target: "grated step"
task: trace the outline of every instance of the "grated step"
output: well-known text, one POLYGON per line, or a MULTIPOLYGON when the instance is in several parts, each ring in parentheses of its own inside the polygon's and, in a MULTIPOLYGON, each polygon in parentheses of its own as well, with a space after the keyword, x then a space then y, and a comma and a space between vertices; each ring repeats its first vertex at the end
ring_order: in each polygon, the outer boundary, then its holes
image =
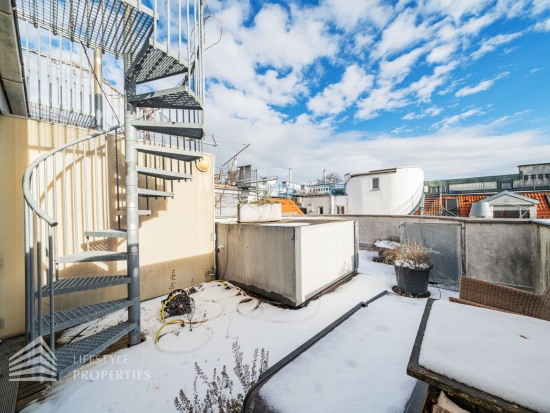
POLYGON ((136 148, 138 152, 161 156, 163 157, 185 161, 191 161, 195 160, 200 159, 204 156, 202 152, 198 152, 180 149, 163 147, 159 146, 150 145, 142 144, 136 144, 136 148))
POLYGON ((176 109, 203 110, 202 109, 201 105, 196 98, 195 94, 187 88, 183 86, 176 87, 164 90, 149 92, 133 96, 127 100, 139 107, 151 108, 176 109))
MULTIPOLYGON (((151 215, 151 210, 139 210, 138 213, 139 216, 142 216, 151 215)), ((124 216, 126 215, 126 211, 124 210, 120 210, 122 211, 117 211, 116 210, 115 215, 120 216, 124 216)))
MULTIPOLYGON (((128 284, 130 279, 125 275, 123 276, 106 276, 86 277, 66 278, 54 281, 54 295, 59 295, 88 290, 103 288, 119 285, 128 284)), ((50 285, 48 284, 42 288, 42 293, 43 297, 50 295, 50 285)), ((35 290, 35 298, 39 294, 35 290)))
POLYGON ((173 198, 174 197, 174 193, 172 192, 168 192, 156 190, 140 188, 138 188, 138 194, 139 196, 148 197, 169 197, 173 198))
POLYGON ((87 237, 95 237, 116 238, 127 238, 127 234, 125 229, 117 229, 119 230, 111 229, 107 229, 105 230, 89 231, 85 231, 84 234, 87 237))
POLYGON ((122 338, 136 327, 136 323, 130 322, 125 322, 120 324, 110 327, 95 334, 57 349, 55 353, 57 364, 58 379, 62 378, 83 364, 91 360, 95 356, 99 355, 102 351, 122 338))
POLYGON ((137 169, 138 174, 169 180, 178 180, 182 179, 185 180, 192 179, 192 175, 184 173, 174 171, 162 170, 157 169, 138 166, 137 169))
POLYGON ((127 260, 127 252, 96 251, 85 251, 79 253, 62 256, 58 257, 56 260, 57 263, 69 263, 90 262, 113 261, 122 261, 127 260))
MULTIPOLYGON (((54 314, 54 332, 69 328, 79 324, 93 320, 122 309, 129 307, 135 303, 139 304, 139 298, 134 299, 120 299, 107 302, 78 307, 57 311, 54 314)), ((42 334, 47 335, 50 331, 50 313, 42 314, 42 334)), ((38 317, 34 318, 35 328, 38 329, 38 317)))
POLYGON ((186 137, 194 139, 202 139, 204 135, 203 125, 200 123, 193 123, 152 121, 142 120, 133 120, 132 125, 139 130, 170 135, 177 136, 186 137))
POLYGON ((153 46, 151 38, 144 46, 138 54, 125 74, 126 79, 133 79, 135 83, 143 83, 188 72, 188 66, 187 62, 178 59, 177 55, 171 53, 167 54, 162 45, 157 43, 157 47, 153 46))

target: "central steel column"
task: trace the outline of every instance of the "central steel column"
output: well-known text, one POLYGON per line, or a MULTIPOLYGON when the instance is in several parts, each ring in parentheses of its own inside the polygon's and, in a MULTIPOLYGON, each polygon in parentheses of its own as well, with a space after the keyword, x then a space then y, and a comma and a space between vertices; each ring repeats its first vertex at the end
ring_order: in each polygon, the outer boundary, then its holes
POLYGON ((100 48, 96 47, 94 51, 94 71, 95 75, 94 84, 94 101, 95 109, 96 129, 101 130, 103 129, 103 96, 101 87, 102 77, 102 52, 100 48))
MULTIPOLYGON (((136 86, 134 80, 125 80, 125 143, 126 177, 126 198, 127 254, 127 269, 130 282, 128 285, 128 298, 138 301, 128 308, 128 321, 137 323, 137 327, 129 333, 129 346, 138 344, 141 340, 140 323, 140 275, 139 252, 139 229, 138 196, 137 151, 136 149, 137 137, 136 129, 133 127, 132 122, 136 116, 136 106, 128 102, 129 96, 135 95, 136 86)), ((125 68, 128 68, 131 62, 129 58, 125 58, 125 68)))

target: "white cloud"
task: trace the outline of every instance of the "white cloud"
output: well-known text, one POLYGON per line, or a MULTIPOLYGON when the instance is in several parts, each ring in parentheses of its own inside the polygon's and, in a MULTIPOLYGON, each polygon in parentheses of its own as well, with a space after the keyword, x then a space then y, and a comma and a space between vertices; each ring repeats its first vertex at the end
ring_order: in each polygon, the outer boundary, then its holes
POLYGON ((536 31, 545 32, 550 31, 550 18, 547 19, 547 20, 540 22, 537 23, 534 28, 535 28, 536 31))
POLYGON ((339 83, 333 84, 327 87, 320 93, 308 101, 307 106, 310 111, 317 115, 326 114, 338 114, 354 103, 361 94, 369 89, 373 83, 373 76, 368 74, 360 67, 355 64, 348 67, 342 77, 342 79, 339 83))
POLYGON ((448 43, 434 48, 427 57, 427 61, 430 63, 439 63, 447 61, 451 55, 455 50, 457 46, 456 43, 448 43))
POLYGON ((484 113, 479 108, 473 108, 459 114, 444 118, 440 121, 433 124, 431 128, 447 128, 457 124, 461 121, 475 115, 480 115, 484 113))
POLYGON ((497 35, 486 40, 482 43, 481 47, 477 51, 472 54, 472 59, 476 60, 480 58, 487 53, 493 51, 500 45, 508 43, 517 38, 523 34, 520 32, 510 34, 502 35, 497 35))
POLYGON ((470 87, 465 87, 456 92, 455 95, 457 97, 462 97, 478 93, 482 91, 485 91, 492 87, 495 82, 500 79, 508 76, 510 72, 503 72, 494 78, 489 80, 482 81, 478 85, 470 87))
POLYGON ((428 116, 434 117, 441 113, 443 110, 442 108, 433 106, 435 107, 433 107, 427 108, 427 109, 420 113, 416 114, 414 112, 410 112, 401 118, 404 120, 409 120, 420 119, 424 118, 428 116))

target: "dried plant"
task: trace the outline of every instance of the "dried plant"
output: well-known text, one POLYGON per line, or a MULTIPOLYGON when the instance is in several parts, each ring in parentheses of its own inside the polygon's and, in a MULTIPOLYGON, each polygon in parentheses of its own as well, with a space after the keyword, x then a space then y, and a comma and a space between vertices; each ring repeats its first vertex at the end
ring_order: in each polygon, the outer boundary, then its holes
POLYGON ((395 265, 417 269, 429 269, 431 264, 429 252, 421 243, 417 242, 405 241, 400 247, 395 257, 395 265))
POLYGON ((392 249, 382 249, 382 250, 379 255, 380 255, 378 261, 379 262, 389 265, 393 265, 394 263, 398 258, 400 251, 400 247, 396 247, 392 249))
POLYGON ((223 366, 221 373, 218 376, 216 368, 210 381, 197 362, 195 365, 196 377, 193 384, 193 395, 190 399, 183 390, 180 390, 178 397, 174 399, 174 404, 179 413, 208 413, 212 412, 225 413, 242 413, 244 400, 244 396, 256 382, 260 374, 267 370, 269 361, 269 353, 263 349, 259 353, 258 349, 255 349, 251 366, 243 363, 243 354, 240 349, 240 346, 237 340, 232 346, 235 365, 233 370, 237 377, 243 389, 243 393, 238 393, 236 398, 233 397, 233 382, 227 373, 226 366, 223 366), (202 400, 199 398, 197 384, 200 379, 207 387, 206 393, 202 400))
POLYGON ((174 268, 171 272, 170 278, 171 282, 170 285, 169 290, 172 291, 175 289, 176 283, 176 277, 175 270, 174 268))

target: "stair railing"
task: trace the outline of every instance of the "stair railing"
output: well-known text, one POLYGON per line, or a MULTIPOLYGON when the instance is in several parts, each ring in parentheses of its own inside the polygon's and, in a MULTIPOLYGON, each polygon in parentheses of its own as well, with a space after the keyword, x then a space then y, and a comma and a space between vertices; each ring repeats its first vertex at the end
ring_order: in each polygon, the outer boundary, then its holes
POLYGON ((410 198, 409 198, 401 205, 390 213, 389 215, 409 215, 415 210, 422 198, 424 187, 423 181, 420 185, 410 198))
POLYGON ((40 336, 50 335, 50 348, 53 352, 55 347, 54 320, 54 280, 59 280, 59 266, 55 263, 61 248, 64 255, 80 252, 79 245, 86 243, 84 233, 89 230, 109 229, 111 222, 110 212, 113 205, 120 211, 120 191, 118 172, 118 141, 120 126, 110 128, 61 145, 41 155, 28 166, 23 177, 24 211, 25 282, 26 314, 26 338, 29 342, 40 336), (45 331, 43 322, 48 320, 43 312, 43 289, 49 285, 49 331, 45 331), (113 171, 109 172, 109 164, 114 161, 115 165, 114 178, 113 171), (115 154, 109 155, 110 148, 114 150, 115 154))

